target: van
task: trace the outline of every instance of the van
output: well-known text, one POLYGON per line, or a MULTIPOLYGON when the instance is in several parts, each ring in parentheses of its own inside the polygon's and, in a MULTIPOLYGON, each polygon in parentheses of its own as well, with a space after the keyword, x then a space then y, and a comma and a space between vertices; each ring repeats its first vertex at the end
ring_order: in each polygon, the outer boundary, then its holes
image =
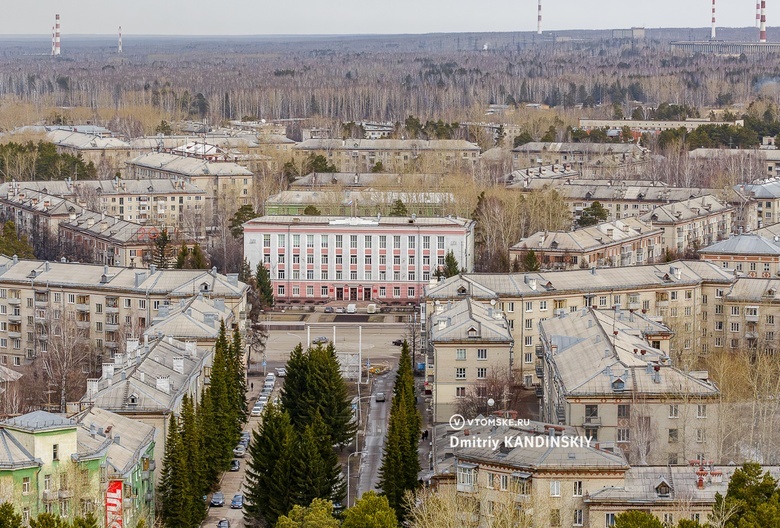
POLYGON ((348 304, 347 309, 347 313, 352 314, 357 313, 356 304, 348 304))
POLYGON ((373 304, 368 304, 367 309, 367 313, 370 314, 375 314, 377 309, 377 308, 376 304, 375 304, 371 303, 373 304))

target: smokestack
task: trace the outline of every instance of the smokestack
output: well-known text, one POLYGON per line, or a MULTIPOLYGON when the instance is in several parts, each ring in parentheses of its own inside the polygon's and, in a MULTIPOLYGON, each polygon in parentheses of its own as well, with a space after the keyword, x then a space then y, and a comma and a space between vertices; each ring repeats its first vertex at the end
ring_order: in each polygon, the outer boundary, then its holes
POLYGON ((760 7, 760 30, 759 43, 766 43, 766 25, 765 4, 765 0, 761 0, 760 7))
POLYGON ((59 56, 61 52, 60 39, 60 15, 56 13, 55 20, 55 26, 54 49, 54 55, 59 56))
POLYGON ((52 26, 52 31, 51 50, 51 55, 53 56, 55 53, 55 26, 52 26))
POLYGON ((760 3, 761 2, 757 1, 756 6, 756 27, 758 28, 760 25, 760 3))
POLYGON ((542 5, 541 0, 538 0, 538 12, 537 29, 537 33, 538 35, 542 35, 542 5))
POLYGON ((711 33, 711 37, 710 35, 711 40, 715 40, 716 38, 716 0, 712 0, 712 6, 711 33))
POLYGON ((118 53, 121 54, 122 52, 122 33, 121 26, 119 26, 118 39, 118 53))

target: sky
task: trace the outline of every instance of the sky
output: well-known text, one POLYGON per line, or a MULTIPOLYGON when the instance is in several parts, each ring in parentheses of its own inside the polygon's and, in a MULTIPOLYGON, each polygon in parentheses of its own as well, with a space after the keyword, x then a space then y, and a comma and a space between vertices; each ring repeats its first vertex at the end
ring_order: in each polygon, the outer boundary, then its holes
MULTIPOLYGON (((0 35, 50 35, 56 12, 61 15, 62 34, 115 34, 118 26, 122 26, 124 35, 277 35, 302 34, 393 34, 404 33, 536 31, 536 0, 265 0, 229 0, 225 2, 210 0, 37 0, 14 0, 12 6, 6 5, 0 18, 0 35)), ((568 29, 603 29, 637 27, 704 27, 710 24, 711 0, 543 0, 543 30, 548 31, 568 29)), ((755 2, 751 0, 717 0, 718 26, 742 27, 755 25, 755 2)), ((771 0, 767 9, 768 25, 780 25, 780 19, 773 22, 771 0)))

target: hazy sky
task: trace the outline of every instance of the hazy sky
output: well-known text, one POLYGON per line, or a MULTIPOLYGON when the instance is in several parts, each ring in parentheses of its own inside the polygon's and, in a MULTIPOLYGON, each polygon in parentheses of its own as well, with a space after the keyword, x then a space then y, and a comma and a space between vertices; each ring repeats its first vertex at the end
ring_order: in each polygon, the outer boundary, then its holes
MULTIPOLYGON (((6 0, 0 22, 0 35, 19 34, 50 35, 55 13, 61 14, 63 34, 113 34, 121 24, 124 34, 192 35, 332 34, 403 33, 513 31, 531 31, 536 29, 536 0, 230 0, 219 2, 212 0, 101 0, 6 0)), ((635 26, 654 27, 701 27, 709 25, 711 0, 543 0, 543 25, 545 30, 619 28, 635 26)), ((755 2, 751 0, 718 0, 718 26, 741 27, 755 25, 755 2)), ((767 17, 769 25, 780 25, 780 19, 774 21, 771 6, 777 2, 768 2, 767 17)))

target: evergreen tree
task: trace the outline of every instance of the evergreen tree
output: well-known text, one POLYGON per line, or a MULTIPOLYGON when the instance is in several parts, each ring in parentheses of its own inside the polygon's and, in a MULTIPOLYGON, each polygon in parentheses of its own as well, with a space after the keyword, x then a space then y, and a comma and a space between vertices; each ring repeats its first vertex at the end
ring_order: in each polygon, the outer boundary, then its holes
POLYGON ((31 518, 29 524, 30 528, 70 528, 70 524, 66 519, 51 513, 40 513, 37 517, 31 518))
POLYGON ((248 418, 248 413, 246 397, 247 388, 246 381, 246 371, 244 363, 243 344, 240 330, 237 324, 234 329, 229 348, 230 370, 233 376, 233 390, 235 394, 235 401, 236 403, 235 410, 239 434, 248 418))
POLYGON ((413 491, 418 488, 420 467, 418 449, 419 439, 421 435, 421 418, 417 409, 411 356, 408 343, 404 340, 395 383, 384 455, 380 472, 380 486, 391 507, 395 510, 400 523, 404 520, 406 513, 406 505, 405 498, 407 491, 413 491))
POLYGON ((17 234, 17 230, 14 221, 8 221, 3 224, 2 233, 2 238, 0 238, 0 254, 11 256, 16 255, 20 258, 24 258, 31 259, 35 258, 33 249, 25 235, 17 234))
POLYGON ((293 493, 293 503, 301 505, 305 505, 318 498, 339 502, 344 498, 346 483, 342 477, 341 468, 336 454, 332 447, 331 440, 321 416, 317 413, 312 419, 311 423, 307 425, 300 431, 295 446, 295 462, 292 469, 291 482, 293 493))
POLYGON ((170 267, 171 255, 171 239, 168 233, 167 229, 162 229, 154 240, 152 250, 152 262, 160 269, 164 269, 170 267))
POLYGON ((342 524, 342 528, 397 528, 398 524, 394 510, 390 507, 387 497, 377 495, 374 491, 369 491, 361 496, 361 497, 352 508, 347 509, 344 513, 344 519, 342 524))
POLYGON ((160 483, 158 489, 161 507, 160 512, 164 525, 168 528, 190 528, 190 515, 187 510, 189 493, 187 478, 186 459, 178 423, 175 416, 171 413, 162 467, 160 483))
POLYGON ((188 259, 189 255, 189 251, 186 244, 183 240, 178 252, 176 261, 175 266, 174 264, 175 269, 185 269, 188 259))
POLYGON ((522 271, 530 272, 539 271, 540 269, 540 264, 536 255, 533 249, 529 249, 529 250, 523 253, 522 259, 520 262, 520 266, 522 271))
POLYGON ((406 207, 402 200, 398 199, 394 202, 388 216, 397 217, 403 217, 408 216, 408 212, 406 207))
POLYGON ((239 269, 239 275, 238 280, 249 285, 254 287, 253 282, 254 278, 252 275, 251 268, 247 259, 245 257, 239 269))
MULTIPOLYGON (((101 528, 93 512, 89 511, 84 517, 76 517, 73 521, 72 528, 101 528)), ((144 522, 144 519, 140 519, 137 525, 137 528, 140 528, 144 522)))
POLYGON ((272 403, 266 406, 260 423, 253 433, 253 438, 249 448, 249 460, 246 470, 246 500, 244 510, 245 519, 251 524, 259 523, 264 520, 272 527, 278 518, 288 512, 293 505, 293 490, 291 486, 291 470, 294 459, 296 435, 288 414, 272 403))
POLYGON ((289 415, 291 422, 297 426, 308 423, 310 409, 315 407, 318 394, 311 390, 310 384, 313 377, 312 367, 307 350, 305 354, 300 343, 291 351, 286 367, 286 375, 281 392, 281 406, 289 415))
POLYGON ((257 266, 256 271, 256 283, 259 295, 262 305, 269 308, 274 306, 273 286, 271 280, 269 271, 261 261, 257 266))
POLYGON ((615 519, 614 528, 664 528, 665 525, 656 517, 652 513, 638 510, 631 510, 618 514, 615 519))
POLYGON ((445 257, 445 262, 443 268, 437 268, 435 275, 438 279, 447 278, 460 274, 460 268, 458 262, 453 252, 450 249, 447 253, 445 257))
POLYGON ((259 216, 251 204, 245 204, 238 209, 231 218, 229 224, 232 236, 237 239, 243 238, 243 224, 250 220, 259 216))
POLYGON ((205 480, 203 454, 200 448, 200 436, 194 402, 189 396, 185 394, 182 401, 181 424, 180 430, 181 444, 184 453, 188 494, 185 501, 186 505, 186 511, 189 515, 189 524, 196 527, 205 519, 207 511, 206 504, 202 499, 203 495, 207 494, 208 490, 205 480))
POLYGON ((580 227, 585 227, 598 224, 599 223, 607 220, 609 214, 608 210, 604 208, 600 202, 596 201, 588 207, 583 209, 580 218, 577 219, 577 225, 580 227))
POLYGON ((321 211, 315 206, 310 204, 306 206, 303 212, 304 216, 319 216, 321 215, 321 211))
POLYGON ((219 473, 227 469, 232 458, 232 450, 238 440, 240 432, 236 415, 237 404, 235 389, 235 379, 229 369, 229 346, 223 321, 215 347, 208 390, 210 394, 210 411, 213 427, 203 431, 207 441, 207 481, 212 483, 217 481, 219 473))
POLYGON ((200 245, 196 243, 193 248, 190 261, 190 269, 209 269, 209 263, 204 254, 200 245))
POLYGON ((5 528, 23 528, 22 516, 16 512, 12 503, 8 502, 3 502, 0 506, 0 527, 5 528))
POLYGON ((326 500, 318 499, 314 499, 309 506, 295 505, 287 515, 281 517, 276 528, 339 528, 340 524, 338 520, 333 516, 333 504, 326 500))

